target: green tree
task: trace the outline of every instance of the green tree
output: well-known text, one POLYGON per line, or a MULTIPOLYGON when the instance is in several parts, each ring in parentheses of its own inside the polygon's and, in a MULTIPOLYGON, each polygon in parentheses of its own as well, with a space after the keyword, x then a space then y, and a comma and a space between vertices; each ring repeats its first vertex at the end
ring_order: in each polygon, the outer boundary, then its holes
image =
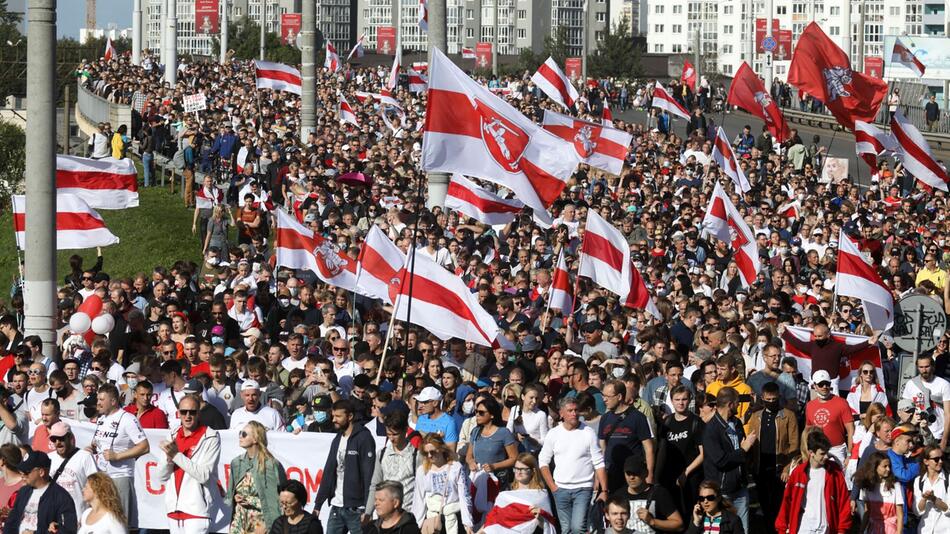
POLYGON ((588 58, 588 75, 594 77, 610 77, 632 79, 643 75, 641 60, 642 48, 631 34, 628 21, 624 17, 613 29, 608 31, 597 45, 597 49, 588 58))
MULTIPOLYGON (((260 51, 260 26, 246 16, 229 24, 229 49, 234 51, 233 58, 242 60, 259 59, 260 51)), ((300 50, 293 46, 283 44, 279 34, 268 32, 265 36, 265 52, 267 60, 293 65, 298 65, 301 61, 300 50)), ((212 56, 217 57, 220 53, 220 40, 214 37, 212 47, 212 56)))
POLYGON ((553 57, 559 65, 564 65, 566 58, 570 56, 570 48, 568 40, 568 30, 566 26, 558 26, 553 36, 546 36, 544 40, 543 51, 543 56, 538 63, 538 65, 549 57, 553 57))
POLYGON ((25 172, 25 132, 17 126, 0 120, 0 205, 9 207, 10 196, 22 192, 24 170, 25 172))

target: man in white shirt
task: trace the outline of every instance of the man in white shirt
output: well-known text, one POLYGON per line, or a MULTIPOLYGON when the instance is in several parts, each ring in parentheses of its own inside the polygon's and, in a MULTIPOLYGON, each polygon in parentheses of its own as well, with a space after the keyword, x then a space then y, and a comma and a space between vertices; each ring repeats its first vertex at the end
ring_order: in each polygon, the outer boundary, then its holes
POLYGON ((268 406, 262 404, 259 384, 255 380, 244 380, 241 386, 241 395, 244 405, 240 408, 236 409, 232 415, 229 428, 240 430, 250 421, 256 421, 263 425, 267 430, 283 432, 284 428, 280 413, 268 406))
POLYGON ((81 516, 83 511, 88 507, 82 496, 82 491, 89 475, 98 471, 95 459, 87 450, 76 448, 75 439, 68 424, 60 420, 52 426, 49 437, 50 441, 55 447, 55 451, 49 453, 51 464, 50 470, 52 480, 68 492, 75 504, 77 516, 81 516))
POLYGON ((919 375, 905 384, 901 398, 911 400, 918 411, 933 413, 936 417, 935 421, 930 424, 930 429, 935 439, 939 439, 941 449, 947 448, 948 435, 945 431, 950 425, 950 382, 943 378, 935 376, 934 363, 932 356, 922 355, 916 359, 916 364, 919 375))
POLYGON ((177 429, 180 424, 180 420, 178 416, 178 403, 187 395, 183 390, 186 383, 182 376, 182 372, 181 363, 177 360, 172 360, 162 363, 161 370, 163 381, 168 387, 159 395, 156 407, 165 413, 169 425, 169 429, 173 431, 177 429))
POLYGON ((581 534, 587 532, 587 514, 596 478, 599 489, 597 499, 603 501, 607 499, 607 479, 604 457, 593 429, 579 420, 576 398, 564 398, 558 403, 562 423, 549 431, 544 440, 539 456, 540 471, 545 482, 554 495, 556 510, 563 534, 581 534), (552 459, 555 464, 553 475, 550 466, 552 459))

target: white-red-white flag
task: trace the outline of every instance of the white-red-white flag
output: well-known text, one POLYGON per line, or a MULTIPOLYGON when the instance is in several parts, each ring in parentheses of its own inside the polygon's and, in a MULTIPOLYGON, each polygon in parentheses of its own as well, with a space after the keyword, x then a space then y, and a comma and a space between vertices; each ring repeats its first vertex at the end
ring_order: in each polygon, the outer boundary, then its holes
POLYGON ((659 320, 663 319, 638 269, 631 262, 630 269, 630 291, 624 302, 624 306, 633 309, 643 310, 649 313, 659 320))
POLYGON ((586 121, 545 109, 543 117, 543 127, 565 141, 572 144, 581 161, 591 166, 608 172, 615 175, 620 175, 632 138, 631 134, 593 122, 586 121))
MULTIPOLYGON (((864 361, 869 361, 875 366, 878 384, 885 384, 884 379, 880 351, 877 345, 871 345, 863 349, 849 354, 839 362, 838 377, 838 390, 848 390, 857 381, 860 368, 864 361)), ((814 339, 813 329, 796 326, 787 325, 782 336, 787 354, 793 356, 798 362, 798 371, 810 381, 813 367, 810 354, 797 348, 793 341, 808 342, 814 339)), ((830 336, 831 340, 851 346, 867 342, 869 338, 864 336, 838 332, 831 332, 830 336)))
POLYGON ((354 110, 342 94, 339 94, 338 113, 338 118, 340 122, 353 124, 355 126, 360 127, 354 110))
POLYGON ((613 118, 608 102, 604 99, 602 110, 602 116, 601 118, 603 125, 612 128, 614 127, 613 118))
POLYGON ((579 161, 571 145, 546 131, 501 98, 473 80, 452 63, 442 52, 436 49, 432 51, 428 96, 423 139, 422 169, 426 171, 441 171, 461 174, 491 181, 512 190, 518 199, 533 209, 535 218, 546 224, 553 222, 546 209, 558 198, 579 161))
POLYGON ((750 190, 751 186, 748 180, 740 166, 729 141, 726 136, 721 125, 717 130, 717 135, 715 139, 712 154, 713 158, 725 174, 731 178, 737 189, 744 193, 750 190))
POLYGON ((427 88, 427 77, 422 72, 418 71, 414 68, 409 68, 407 71, 409 90, 412 93, 418 93, 425 92, 427 88))
POLYGON ((801 212, 802 208, 801 203, 797 198, 796 200, 786 202, 776 210, 779 215, 785 217, 788 221, 790 225, 801 216, 801 212))
POLYGON ((654 88, 652 102, 652 106, 666 111, 672 115, 682 118, 684 120, 690 120, 690 115, 689 111, 673 98, 671 94, 657 81, 654 88))
POLYGON ((549 57, 539 68, 531 79, 545 95, 566 108, 571 108, 577 100, 579 95, 576 89, 570 82, 556 62, 553 57, 549 57))
POLYGON ((622 299, 626 299, 630 291, 631 276, 630 271, 631 266, 629 246, 623 233, 604 219, 594 210, 589 210, 579 257, 578 276, 586 276, 602 287, 616 294, 622 299))
POLYGON ((560 310, 564 316, 570 315, 573 311, 573 300, 571 292, 570 278, 563 249, 559 254, 557 263, 552 275, 552 280, 549 292, 549 307, 560 310))
POLYGON ((913 71, 918 77, 922 77, 925 72, 925 66, 907 46, 898 38, 896 38, 892 54, 891 62, 900 64, 913 71))
POLYGON ((445 201, 445 208, 454 209, 469 217, 471 217, 484 224, 493 225, 507 224, 515 219, 524 207, 523 203, 515 199, 505 199, 479 186, 463 176, 456 173, 452 177, 449 184, 445 201))
POLYGON ((935 159, 926 140, 919 131, 898 110, 894 114, 891 121, 891 131, 898 145, 897 150, 897 157, 902 163, 906 171, 922 182, 931 187, 947 191, 950 180, 946 170, 935 159))
POLYGON ((216 206, 224 203, 225 197, 224 193, 220 188, 213 186, 209 189, 202 186, 195 193, 196 208, 201 209, 212 209, 216 206))
POLYGON ((276 210, 277 218, 276 247, 277 265, 294 269, 311 270, 324 282, 334 286, 361 293, 356 283, 356 262, 339 250, 334 243, 315 233, 282 210, 276 210))
POLYGON ((332 43, 328 40, 326 44, 325 61, 323 66, 331 72, 339 71, 341 67, 339 55, 332 43))
POLYGON ((428 9, 427 0, 419 0, 418 18, 418 22, 420 27, 423 32, 428 32, 428 9))
POLYGON ((394 303, 394 313, 397 320, 408 321, 424 328, 444 340, 454 337, 483 346, 493 346, 499 336, 499 330, 493 317, 479 303, 477 297, 459 276, 447 270, 425 255, 411 251, 404 267, 399 274, 400 284, 392 286, 394 303), (410 288, 412 292, 411 317, 409 310, 409 300, 410 288), (410 276, 410 265, 413 271, 410 276))
MULTIPOLYGON (((101 217, 94 209, 90 208, 82 198, 73 194, 58 192, 56 221, 57 229, 56 246, 57 250, 82 249, 106 246, 119 243, 119 239, 109 231, 101 217)), ((21 250, 26 250, 26 211, 28 207, 26 195, 13 195, 12 200, 16 247, 21 250)))
POLYGON ((392 296, 395 292, 394 287, 398 287, 400 280, 400 272, 405 266, 405 255, 378 226, 373 225, 369 231, 362 245, 358 261, 356 283, 364 295, 380 299, 389 304, 393 304, 392 296))
POLYGON ((475 49, 472 48, 462 47, 461 52, 462 59, 477 59, 477 55, 475 49))
POLYGON ((299 70, 289 66, 279 63, 260 61, 255 61, 256 85, 258 89, 265 88, 280 91, 290 92, 301 96, 302 80, 299 70))
POLYGON ((838 244, 836 287, 837 295, 861 299, 865 314, 865 318, 870 326, 875 330, 882 331, 891 328, 894 322, 894 302, 891 292, 884 284, 877 270, 868 262, 856 243, 841 229, 838 244))
POLYGON ((346 59, 347 63, 353 57, 361 58, 365 56, 364 41, 366 36, 365 33, 360 36, 358 40, 354 46, 351 50, 346 59))
POLYGON ((66 155, 57 155, 56 187, 59 193, 73 194, 83 199, 90 208, 99 209, 122 209, 139 206, 139 197, 137 187, 137 171, 131 159, 116 160, 110 157, 98 160, 66 155))
POLYGON ((483 528, 484 534, 534 534, 540 525, 544 534, 555 534, 555 522, 548 495, 545 490, 531 489, 501 491, 496 497, 493 508, 487 514, 483 528), (537 515, 533 510, 538 510, 537 515))
POLYGON ((855 147, 857 155, 863 159, 871 168, 875 173, 877 170, 877 157, 889 150, 894 151, 897 147, 897 143, 891 135, 883 132, 872 124, 864 121, 856 120, 854 125, 855 147))
POLYGON ((399 80, 399 68, 400 70, 402 56, 401 47, 397 44, 396 53, 394 57, 394 61, 386 84, 386 88, 391 91, 395 89, 399 80))
POLYGON ((113 43, 111 37, 107 37, 103 58, 107 61, 117 58, 118 55, 113 43))
POLYGON ((760 267, 758 248, 754 235, 723 189, 721 184, 717 181, 703 220, 703 226, 704 230, 730 246, 733 254, 733 259, 737 265, 743 287, 748 287, 756 280, 760 267))

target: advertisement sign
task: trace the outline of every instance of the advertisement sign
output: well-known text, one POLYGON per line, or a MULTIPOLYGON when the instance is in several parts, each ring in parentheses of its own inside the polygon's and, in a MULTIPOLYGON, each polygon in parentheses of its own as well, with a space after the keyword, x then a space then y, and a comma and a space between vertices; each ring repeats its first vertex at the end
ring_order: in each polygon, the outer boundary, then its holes
MULTIPOLYGON (((766 51, 763 46, 763 42, 766 36, 766 19, 762 18, 757 18, 755 22, 755 40, 757 53, 765 53, 766 51)), ((772 19, 772 34, 774 39, 779 29, 779 19, 772 19)))
POLYGON ((195 0, 194 4, 195 10, 195 32, 198 34, 217 34, 219 31, 219 0, 195 0))
POLYGON ((790 60, 792 53, 792 30, 787 30, 779 29, 774 36, 777 42, 777 46, 773 53, 773 60, 790 60))
POLYGON ((381 26, 377 28, 376 49, 378 53, 385 55, 394 55, 396 51, 396 29, 392 27, 381 26))
POLYGON ((578 57, 568 57, 565 61, 565 75, 572 81, 580 78, 582 74, 582 58, 578 57))
MULTIPOLYGON (((901 36, 901 41, 926 68, 924 80, 933 80, 950 81, 950 40, 945 37, 914 37, 901 36)), ((903 79, 918 80, 917 75, 910 69, 898 63, 891 61, 896 38, 891 34, 884 36, 883 58, 885 65, 883 79, 903 79)))
POLYGON ((282 13, 280 20, 281 39, 283 44, 288 45, 294 45, 302 27, 302 14, 296 13, 282 13))
POLYGON ((479 68, 491 68, 492 64, 492 44, 489 42, 478 42, 476 45, 476 66, 479 68))
POLYGON ((876 78, 881 79, 884 71, 884 61, 882 57, 866 56, 864 60, 864 74, 876 78))

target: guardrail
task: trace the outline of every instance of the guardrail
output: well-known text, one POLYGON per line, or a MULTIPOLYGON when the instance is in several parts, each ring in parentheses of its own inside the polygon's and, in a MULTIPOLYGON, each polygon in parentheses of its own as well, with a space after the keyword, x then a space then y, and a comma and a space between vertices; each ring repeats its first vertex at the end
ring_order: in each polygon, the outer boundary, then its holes
MULTIPOLYGON (((130 106, 110 102, 77 83, 77 111, 93 128, 98 122, 110 122, 115 130, 123 124, 132 132, 132 111, 130 106)), ((92 134, 88 131, 84 131, 88 135, 92 134)))
MULTIPOLYGON (((842 130, 844 129, 831 114, 804 112, 794 108, 785 108, 783 111, 786 120, 797 123, 819 128, 833 130, 833 129, 842 130)), ((950 148, 950 133, 930 132, 925 128, 921 128, 918 124, 918 128, 923 136, 931 146, 941 149, 945 148, 950 148)), ((888 125, 878 121, 875 125, 884 130, 888 129, 888 125)))

